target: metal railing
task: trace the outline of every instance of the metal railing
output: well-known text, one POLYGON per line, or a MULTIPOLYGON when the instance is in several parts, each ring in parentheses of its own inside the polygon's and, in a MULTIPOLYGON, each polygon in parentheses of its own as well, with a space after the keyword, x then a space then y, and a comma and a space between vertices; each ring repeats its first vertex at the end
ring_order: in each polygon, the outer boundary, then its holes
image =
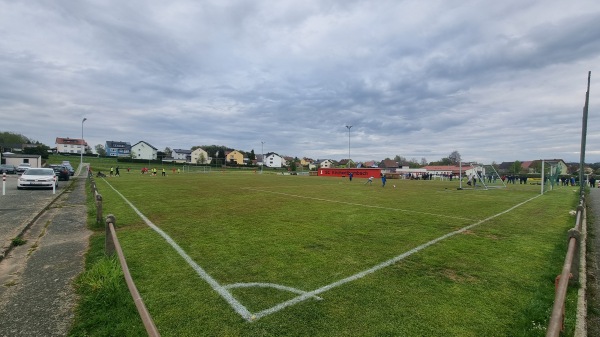
POLYGON ((567 289, 570 283, 576 283, 579 279, 579 275, 581 236, 583 221, 586 221, 585 206, 585 198, 582 196, 576 212, 576 222, 574 227, 568 231, 568 247, 562 271, 562 273, 557 277, 555 285, 555 298, 552 312, 547 330, 546 337, 558 337, 564 329, 565 309, 565 304, 567 289))

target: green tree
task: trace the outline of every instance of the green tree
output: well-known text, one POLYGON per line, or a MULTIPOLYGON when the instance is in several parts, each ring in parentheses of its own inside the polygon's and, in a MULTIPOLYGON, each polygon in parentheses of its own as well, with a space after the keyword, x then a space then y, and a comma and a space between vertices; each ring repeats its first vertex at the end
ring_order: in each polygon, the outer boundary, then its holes
POLYGON ((40 155, 43 159, 47 159, 49 158, 49 154, 50 148, 45 145, 41 144, 34 147, 26 147, 23 151, 24 154, 29 154, 40 155))
POLYGON ((30 144, 35 143, 25 136, 24 135, 11 132, 5 132, 0 132, 0 144, 30 144))
POLYGON ((512 164, 510 168, 510 172, 514 174, 517 174, 521 172, 522 168, 521 162, 517 160, 512 164))
POLYGON ((198 158, 196 163, 199 164, 205 164, 206 160, 206 158, 204 154, 205 153, 201 153, 198 158))
POLYGON ((103 145, 101 144, 97 144, 95 147, 96 153, 101 157, 105 157, 107 154, 105 149, 103 145))

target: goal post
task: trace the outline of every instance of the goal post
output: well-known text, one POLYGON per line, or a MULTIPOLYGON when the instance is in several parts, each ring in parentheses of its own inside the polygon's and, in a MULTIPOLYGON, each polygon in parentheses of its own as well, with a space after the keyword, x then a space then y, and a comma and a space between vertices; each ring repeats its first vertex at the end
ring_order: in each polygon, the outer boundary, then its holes
POLYGON ((186 173, 211 173, 212 169, 210 166, 202 166, 188 165, 184 165, 183 168, 183 172, 186 173))
POLYGON ((459 182, 459 189, 463 189, 465 188, 462 181, 464 176, 468 179, 466 184, 468 185, 467 189, 472 188, 480 188, 487 190, 493 188, 501 188, 506 187, 506 185, 502 178, 493 165, 489 164, 469 163, 466 167, 460 164, 459 182))

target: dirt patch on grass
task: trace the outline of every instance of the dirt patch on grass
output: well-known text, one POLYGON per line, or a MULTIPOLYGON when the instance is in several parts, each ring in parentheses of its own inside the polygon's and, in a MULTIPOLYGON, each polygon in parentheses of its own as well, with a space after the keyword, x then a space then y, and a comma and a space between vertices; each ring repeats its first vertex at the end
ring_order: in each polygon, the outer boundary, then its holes
POLYGON ((454 270, 450 269, 445 269, 441 272, 445 277, 457 283, 472 283, 478 280, 474 277, 470 275, 463 275, 458 273, 454 270))

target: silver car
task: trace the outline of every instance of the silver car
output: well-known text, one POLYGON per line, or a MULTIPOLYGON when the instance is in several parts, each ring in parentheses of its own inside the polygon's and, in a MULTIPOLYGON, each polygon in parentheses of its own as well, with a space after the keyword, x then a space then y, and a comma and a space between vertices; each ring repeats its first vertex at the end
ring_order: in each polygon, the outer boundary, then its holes
POLYGON ((29 168, 18 178, 17 185, 17 189, 30 188, 53 188, 53 186, 57 187, 58 185, 54 170, 50 168, 29 168))
POLYGON ((19 173, 22 173, 28 169, 31 168, 31 164, 27 163, 22 163, 18 165, 16 170, 18 174, 19 173))

